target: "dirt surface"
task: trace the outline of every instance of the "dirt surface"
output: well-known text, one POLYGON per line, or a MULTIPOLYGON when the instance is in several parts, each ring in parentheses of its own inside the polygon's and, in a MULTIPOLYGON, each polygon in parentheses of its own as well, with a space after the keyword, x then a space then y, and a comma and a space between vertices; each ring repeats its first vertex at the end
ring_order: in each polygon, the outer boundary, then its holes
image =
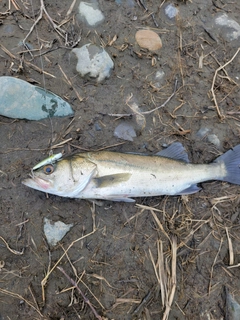
POLYGON ((95 28, 90 28, 76 18, 78 1, 67 18, 70 1, 44 0, 45 9, 58 26, 66 19, 61 28, 67 35, 64 40, 62 32, 54 28, 45 12, 26 41, 34 49, 30 52, 20 45, 40 14, 40 3, 36 0, 30 2, 2 0, 0 4, 0 66, 1 74, 20 78, 50 90, 69 102, 75 111, 74 118, 55 118, 38 121, 17 120, 0 117, 1 155, 1 192, 0 261, 0 319, 96 319, 95 315, 79 293, 56 266, 61 266, 78 285, 98 314, 104 319, 233 319, 228 312, 226 292, 232 293, 236 300, 240 299, 240 280, 238 263, 240 263, 239 214, 239 186, 214 181, 202 184, 202 191, 193 195, 181 197, 136 198, 136 204, 104 202, 102 206, 95 206, 88 201, 63 198, 29 189, 21 184, 35 164, 46 157, 53 146, 54 153, 65 151, 66 155, 75 151, 107 149, 122 152, 156 153, 165 145, 179 140, 187 150, 191 161, 195 163, 208 163, 227 150, 239 143, 239 75, 240 55, 236 56, 217 76, 214 85, 214 90, 219 109, 218 113, 210 91, 215 71, 231 59, 237 51, 237 42, 227 42, 220 38, 216 41, 204 27, 205 20, 220 12, 226 12, 236 21, 240 15, 240 3, 236 1, 211 1, 207 0, 171 1, 179 10, 178 18, 170 20, 164 13, 165 1, 145 1, 148 13, 138 1, 123 1, 120 6, 114 1, 99 1, 99 6, 105 16, 104 22, 95 28), (98 85, 94 79, 83 79, 75 72, 76 60, 70 51, 81 35, 78 47, 90 42, 104 47, 114 61, 115 67, 110 78, 98 85), (176 78, 178 82, 176 95, 166 106, 145 116, 146 122, 144 128, 138 128, 135 116, 125 118, 136 128, 137 136, 133 142, 118 140, 112 133, 121 119, 107 115, 133 112, 126 103, 129 94, 142 111, 149 111, 164 103, 172 93, 176 78), (43 217, 75 225, 56 247, 48 247, 43 233, 43 217), (135 42, 135 32, 141 28, 150 28, 160 35, 163 45, 159 52, 151 52, 141 49, 135 42), (208 135, 199 136, 198 131, 206 127, 221 143, 214 145, 208 135), (160 85, 156 84, 155 73, 160 70, 166 73, 160 85), (151 16, 153 11, 158 28, 151 16), (116 34, 116 41, 111 42, 116 34), (237 267, 229 268, 230 264, 237 267))

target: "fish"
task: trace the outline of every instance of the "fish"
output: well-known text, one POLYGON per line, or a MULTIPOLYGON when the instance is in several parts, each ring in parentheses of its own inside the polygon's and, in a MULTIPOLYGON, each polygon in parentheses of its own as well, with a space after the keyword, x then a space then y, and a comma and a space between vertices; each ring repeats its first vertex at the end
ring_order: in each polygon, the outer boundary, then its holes
POLYGON ((202 189, 196 184, 207 181, 218 180, 240 185, 240 144, 229 150, 215 159, 212 163, 206 164, 194 164, 190 163, 187 153, 183 145, 179 142, 175 142, 155 155, 148 155, 132 153, 122 153, 109 151, 89 152, 78 153, 62 158, 59 155, 56 162, 54 156, 48 161, 46 158, 42 163, 47 164, 43 166, 35 165, 36 170, 32 170, 29 178, 22 181, 23 184, 29 187, 46 193, 64 197, 86 199, 98 199, 115 201, 134 202, 134 198, 141 197, 151 197, 165 195, 175 196, 193 194, 202 189))

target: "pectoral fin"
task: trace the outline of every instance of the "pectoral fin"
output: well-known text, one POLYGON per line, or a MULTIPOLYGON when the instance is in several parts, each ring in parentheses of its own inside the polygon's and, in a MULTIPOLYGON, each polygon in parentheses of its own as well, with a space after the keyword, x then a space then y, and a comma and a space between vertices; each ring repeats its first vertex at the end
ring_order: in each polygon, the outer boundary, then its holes
POLYGON ((96 178, 94 178, 94 180, 98 188, 109 187, 117 184, 123 182, 127 181, 130 179, 131 175, 130 173, 117 173, 119 174, 108 175, 96 178))

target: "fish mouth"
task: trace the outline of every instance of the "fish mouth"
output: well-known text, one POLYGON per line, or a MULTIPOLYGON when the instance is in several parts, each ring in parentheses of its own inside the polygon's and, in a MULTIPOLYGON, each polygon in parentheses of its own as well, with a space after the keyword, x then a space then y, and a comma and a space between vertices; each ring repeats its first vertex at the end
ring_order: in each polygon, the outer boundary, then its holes
POLYGON ((21 183, 29 187, 40 191, 45 191, 46 193, 49 189, 51 185, 51 182, 39 177, 30 174, 30 178, 24 179, 21 183))

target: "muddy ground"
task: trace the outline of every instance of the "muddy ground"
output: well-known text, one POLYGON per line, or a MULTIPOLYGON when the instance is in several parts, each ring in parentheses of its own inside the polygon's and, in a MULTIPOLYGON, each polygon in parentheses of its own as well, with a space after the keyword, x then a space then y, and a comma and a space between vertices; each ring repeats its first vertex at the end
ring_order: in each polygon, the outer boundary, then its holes
MULTIPOLYGON (((92 319, 97 318, 77 290, 72 289, 70 281, 55 267, 60 266, 78 285, 98 314, 104 319, 209 319, 234 319, 228 311, 227 293, 240 300, 240 280, 238 263, 240 263, 239 212, 240 188, 236 186, 216 181, 202 184, 202 191, 193 195, 181 197, 170 197, 138 198, 135 204, 106 202, 98 207, 87 201, 62 198, 42 193, 25 187, 21 183, 34 165, 47 156, 52 146, 55 153, 64 151, 67 155, 75 151, 107 149, 122 152, 134 151, 151 154, 158 151, 165 145, 179 140, 187 150, 191 161, 195 163, 208 163, 230 148, 239 143, 239 71, 240 55, 236 56, 223 71, 217 75, 214 90, 219 108, 218 112, 210 91, 215 71, 231 59, 237 51, 237 43, 214 39, 204 27, 203 18, 209 18, 219 12, 226 12, 236 21, 240 15, 240 4, 236 1, 211 1, 207 0, 171 1, 180 10, 177 19, 169 20, 164 13, 165 1, 145 1, 149 13, 137 2, 123 1, 120 6, 114 1, 99 1, 99 6, 105 16, 105 22, 95 28, 90 28, 76 18, 78 0, 69 16, 69 20, 60 27, 67 33, 67 41, 54 29, 45 13, 27 40, 34 50, 30 53, 20 44, 40 14, 40 3, 36 0, 30 2, 2 0, 0 4, 0 66, 1 74, 20 78, 43 87, 59 95, 71 104, 75 112, 74 118, 52 118, 52 126, 49 119, 38 121, 19 120, 0 117, 1 157, 1 168, 0 285, 0 319, 92 319), (90 42, 103 46, 113 59, 115 66, 110 78, 99 85, 92 79, 83 79, 75 71, 76 61, 70 51, 80 36, 78 47, 90 42), (145 128, 136 127, 137 135, 132 142, 117 139, 112 133, 121 119, 106 114, 132 113, 126 101, 130 94, 142 111, 149 111, 164 103, 173 91, 176 77, 178 81, 177 93, 166 106, 146 116, 145 128), (75 225, 57 246, 49 248, 43 233, 43 217, 75 225), (163 43, 162 49, 156 53, 141 49, 136 43, 134 34, 140 28, 151 28, 159 34, 163 43), (208 128, 220 141, 219 145, 213 144, 207 135, 197 135, 200 128, 208 128), (165 75, 160 86, 156 85, 155 74, 158 70, 164 71, 165 75), (63 71, 72 84, 67 83, 63 71), (152 20, 152 11, 158 26, 152 20), (110 43, 116 34, 117 40, 110 43)), ((65 19, 71 3, 67 1, 44 0, 45 8, 57 25, 65 19)), ((135 116, 124 119, 136 126, 135 116)))

